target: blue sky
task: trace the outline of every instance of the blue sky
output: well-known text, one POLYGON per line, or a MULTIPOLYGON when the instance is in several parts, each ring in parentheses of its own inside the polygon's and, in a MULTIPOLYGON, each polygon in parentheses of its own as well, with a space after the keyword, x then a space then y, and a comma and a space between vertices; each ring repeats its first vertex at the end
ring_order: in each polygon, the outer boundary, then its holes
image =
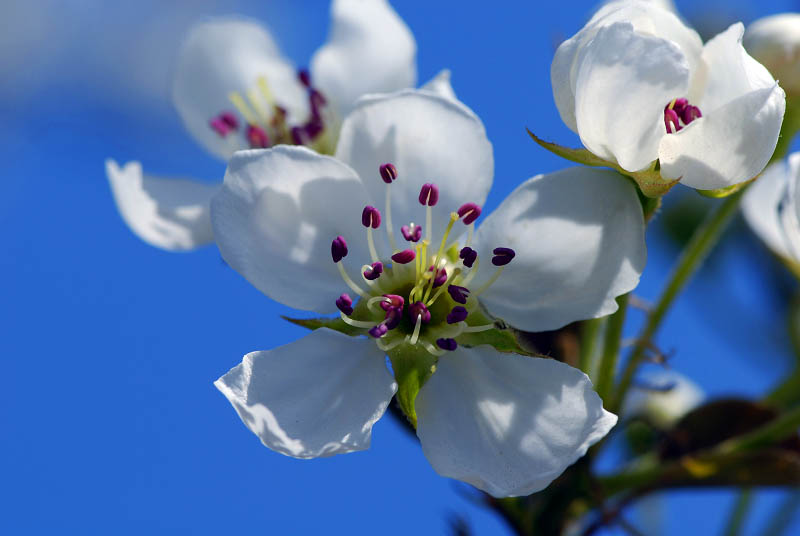
MULTIPOLYGON (((372 534, 442 533, 453 513, 465 516, 478 534, 507 534, 505 527, 489 512, 471 503, 471 489, 435 475, 412 437, 389 417, 376 424, 370 451, 322 460, 298 461, 268 451, 242 424, 211 383, 249 352, 290 342, 305 332, 277 318, 293 312, 270 301, 223 264, 214 246, 190 254, 169 254, 145 245, 128 231, 115 210, 104 174, 103 159, 140 160, 150 173, 220 180, 225 165, 207 155, 187 136, 168 100, 170 66, 187 25, 209 14, 246 13, 268 24, 287 55, 303 66, 327 35, 327 1, 220 2, 122 3, 82 2, 80 8, 52 0, 38 0, 0 8, 9 29, 0 39, 0 151, 6 164, 0 184, 0 220, 4 238, 0 266, 0 342, 6 381, 0 393, 0 497, 3 505, 0 532, 11 534, 339 533, 372 534)), ((577 146, 577 138, 561 123, 552 98, 548 71, 556 43, 579 29, 596 4, 592 1, 487 3, 394 1, 417 38, 420 82, 449 67, 457 95, 483 119, 495 149, 495 185, 486 206, 493 209, 518 183, 533 175, 565 167, 565 163, 535 146, 524 133, 526 125, 546 138, 577 146)), ((665 322, 658 342, 675 351, 672 366, 698 381, 711 396, 734 394, 759 396, 788 368, 788 344, 783 329, 781 293, 792 285, 743 227, 734 227, 734 236, 684 294, 665 322)), ((717 533, 726 519, 731 493, 680 493, 664 503, 667 533, 717 533)), ((721 6, 727 15, 710 26, 792 9, 793 1, 677 3, 690 20, 721 6)), ((650 233, 648 266, 637 294, 653 299, 678 252, 657 228, 650 233)), ((761 494, 749 533, 755 534, 782 494, 772 491, 761 494)), ((633 312, 630 334, 640 316, 633 312)))

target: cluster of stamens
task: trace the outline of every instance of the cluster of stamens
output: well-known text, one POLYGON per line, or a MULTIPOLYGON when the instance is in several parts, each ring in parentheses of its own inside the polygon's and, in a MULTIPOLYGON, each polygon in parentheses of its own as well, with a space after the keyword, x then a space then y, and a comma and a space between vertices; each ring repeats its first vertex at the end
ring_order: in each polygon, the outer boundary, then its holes
POLYGON ((228 98, 247 124, 241 132, 239 118, 231 111, 224 111, 209 120, 209 125, 220 137, 231 140, 235 144, 235 134, 242 134, 249 148, 268 148, 277 144, 287 144, 313 146, 324 137, 327 101, 320 91, 313 87, 308 71, 302 70, 298 74, 298 79, 307 90, 310 114, 304 123, 297 125, 289 125, 287 118, 287 110, 276 102, 270 90, 265 77, 258 77, 255 87, 246 92, 246 98, 236 92, 230 94, 228 98))
POLYGON ((391 184, 399 177, 396 167, 389 163, 380 166, 380 176, 386 184, 385 226, 391 251, 388 259, 380 259, 373 234, 383 223, 380 211, 371 205, 362 210, 361 221, 366 230, 371 262, 361 267, 361 278, 366 288, 352 280, 341 262, 349 254, 345 237, 338 236, 332 241, 331 254, 345 283, 362 300, 356 306, 347 292, 335 300, 343 321, 352 326, 363 329, 374 338, 381 349, 387 351, 402 344, 419 345, 436 356, 457 349, 456 338, 464 333, 493 329, 494 324, 473 325, 468 322, 470 315, 479 307, 477 297, 494 283, 515 254, 511 248, 499 247, 494 249, 491 261, 496 268, 495 273, 479 288, 471 290, 469 285, 476 275, 480 264, 477 252, 471 248, 475 222, 481 214, 481 208, 473 203, 466 203, 452 213, 438 246, 434 250, 431 232, 433 207, 439 202, 439 189, 435 184, 427 183, 422 186, 418 200, 427 213, 425 227, 412 223, 399 228, 407 246, 399 248, 392 230, 391 211, 391 184), (459 221, 468 226, 466 244, 460 248, 457 242, 448 243, 453 226, 459 221))
POLYGON ((702 117, 700 109, 696 106, 690 105, 687 99, 683 98, 678 98, 670 102, 664 109, 664 120, 667 133, 673 133, 679 131, 696 119, 702 117))

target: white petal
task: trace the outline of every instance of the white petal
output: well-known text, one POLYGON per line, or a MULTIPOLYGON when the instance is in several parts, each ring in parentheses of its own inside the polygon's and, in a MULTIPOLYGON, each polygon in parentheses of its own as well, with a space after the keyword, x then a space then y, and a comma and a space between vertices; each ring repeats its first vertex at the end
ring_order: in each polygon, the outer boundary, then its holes
POLYGON ((492 248, 511 247, 517 254, 501 275, 480 297, 490 313, 521 329, 535 331, 555 329, 573 321, 607 315, 618 309, 614 298, 635 288, 645 265, 646 257, 643 216, 633 183, 614 172, 584 167, 575 167, 530 179, 517 188, 479 227, 475 237, 475 247, 480 259, 479 275, 471 286, 476 288, 496 270, 490 263, 492 248))
POLYGON ((451 71, 448 69, 443 69, 433 78, 421 87, 420 89, 430 91, 442 97, 450 99, 454 101, 458 101, 457 97, 451 85, 451 71))
POLYGON ((386 0, 334 0, 331 9, 332 24, 327 43, 316 52, 311 62, 311 67, 314 83, 333 104, 343 118, 347 115, 359 97, 367 93, 388 92, 416 86, 416 44, 411 31, 386 0))
POLYGON ((800 90, 800 13, 783 13, 759 19, 748 26, 744 38, 744 46, 752 56, 766 67, 774 77, 778 78, 782 87, 790 93, 800 90))
POLYGON ((707 115, 724 105, 755 90, 769 88, 775 86, 775 81, 765 67, 748 55, 741 43, 744 30, 742 23, 736 23, 706 43, 702 55, 702 67, 689 95, 691 103, 699 106, 703 114, 707 115))
MULTIPOLYGON (((379 177, 379 165, 390 161, 397 167, 399 177, 392 185, 392 216, 398 243, 404 243, 397 228, 412 221, 424 224, 425 210, 418 200, 421 187, 424 183, 436 183, 440 192, 439 202, 433 211, 433 237, 441 236, 451 212, 458 209, 463 203, 472 202, 482 205, 491 186, 493 174, 493 152, 482 122, 472 111, 459 102, 440 97, 426 91, 406 90, 388 95, 364 97, 343 124, 336 156, 358 172, 373 199, 383 200, 386 186, 379 177)), ((454 236, 465 228, 459 223, 454 228, 454 236)))
POLYGON ((212 197, 219 189, 218 185, 205 183, 188 179, 161 178, 143 174, 141 164, 137 162, 129 162, 121 169, 114 160, 108 159, 105 164, 106 172, 117 207, 124 221, 137 236, 149 244, 170 251, 182 251, 194 249, 212 242, 214 238, 209 215, 209 204, 212 197))
POLYGON ((215 235, 223 258, 252 284, 272 299, 289 306, 325 314, 336 310, 334 300, 343 292, 349 292, 331 258, 331 241, 339 235, 346 237, 350 254, 342 262, 354 269, 350 275, 355 279, 357 269, 369 260, 364 229, 361 225, 361 211, 367 203, 366 193, 357 175, 344 164, 330 157, 320 155, 303 147, 279 146, 273 149, 237 152, 229 163, 222 189, 212 201, 211 212, 215 235))
POLYGON ((656 159, 659 141, 666 133, 663 108, 673 99, 685 94, 688 89, 689 66, 679 48, 672 43, 663 39, 636 34, 629 23, 616 23, 598 31, 595 37, 583 50, 579 62, 576 89, 576 111, 578 132, 584 145, 593 153, 603 158, 617 161, 622 168, 632 172, 642 169, 656 159))
POLYGON ((269 448, 285 455, 303 459, 329 456, 367 449, 370 445, 372 425, 380 419, 396 390, 396 384, 386 368, 383 354, 371 340, 355 338, 322 328, 294 342, 271 350, 248 353, 241 363, 215 382, 215 386, 227 397, 247 427, 269 448))
POLYGON ((467 482, 496 497, 527 495, 542 489, 585 453, 588 447, 606 435, 617 422, 616 416, 604 410, 599 396, 594 392, 587 376, 578 370, 554 360, 500 353, 487 346, 467 349, 460 348, 440 358, 436 371, 422 388, 416 401, 418 424, 417 432, 425 455, 438 474, 467 482))
MULTIPOLYGON (((308 106, 305 88, 298 82, 296 69, 281 54, 267 30, 255 22, 239 18, 218 18, 193 26, 179 53, 173 84, 173 102, 189 132, 213 154, 223 159, 229 158, 235 150, 243 148, 235 132, 223 138, 210 128, 209 121, 224 111, 237 112, 229 98, 230 92, 238 92, 245 100, 248 90, 257 90, 257 79, 265 76, 275 102, 289 111, 289 120, 302 121, 307 114, 308 106)), ((239 115, 242 129, 245 122, 239 115)))
POLYGON ((790 178, 788 166, 782 161, 769 166, 743 196, 741 208, 746 221, 758 236, 774 253, 787 258, 791 258, 790 249, 780 216, 780 208, 786 194, 790 178))
POLYGON ((642 388, 637 387, 630 392, 626 400, 623 417, 642 415, 650 419, 656 424, 663 428, 667 428, 675 424, 678 420, 701 404, 705 397, 703 390, 691 380, 681 374, 671 370, 662 370, 657 373, 646 374, 641 379, 646 387, 642 388))
POLYGON ((702 49, 702 41, 697 33, 683 24, 672 11, 665 11, 662 2, 648 1, 618 1, 605 4, 576 35, 561 44, 556 52, 551 69, 551 78, 554 97, 562 119, 573 131, 578 132, 575 114, 575 92, 579 54, 586 44, 595 37, 597 31, 617 22, 626 22, 631 24, 638 34, 664 38, 679 47, 688 63, 690 70, 694 70, 699 62, 702 49))
POLYGON ((782 89, 775 84, 770 88, 755 90, 740 97, 694 121, 680 132, 663 136, 659 148, 662 177, 680 180, 684 185, 699 189, 718 189, 734 185, 753 178, 762 171, 772 156, 776 146, 785 110, 785 95, 782 89))

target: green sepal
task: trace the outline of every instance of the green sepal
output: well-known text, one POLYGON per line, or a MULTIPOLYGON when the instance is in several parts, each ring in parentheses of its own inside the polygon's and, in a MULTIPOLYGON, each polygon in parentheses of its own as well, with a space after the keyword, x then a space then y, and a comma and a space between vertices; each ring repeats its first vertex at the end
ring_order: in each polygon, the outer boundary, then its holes
POLYGON ((402 344, 388 352, 398 387, 395 397, 400 407, 412 426, 416 429, 417 425, 417 417, 415 407, 415 402, 419 391, 436 369, 437 358, 420 346, 412 346, 408 344, 402 344))
POLYGON ((570 161, 594 167, 605 167, 613 169, 635 181, 644 195, 653 198, 663 196, 681 180, 668 180, 661 177, 660 170, 657 161, 649 168, 634 172, 627 171, 620 167, 617 163, 600 158, 584 148, 574 149, 566 147, 550 142, 544 141, 528 129, 526 129, 531 138, 540 146, 557 155, 570 161))
POLYGON ((723 188, 711 190, 705 190, 697 189, 696 191, 701 195, 711 198, 724 198, 737 192, 747 186, 758 178, 758 176, 746 181, 723 188))
POLYGON ((323 328, 327 328, 351 336, 357 336, 366 333, 366 330, 348 325, 340 318, 325 318, 327 317, 305 319, 288 317, 282 315, 281 318, 293 324, 312 330, 323 328))
POLYGON ((468 325, 476 326, 479 325, 486 325, 494 322, 495 327, 489 330, 479 332, 467 333, 463 333, 456 338, 457 343, 462 346, 469 347, 473 347, 481 345, 490 345, 499 352, 508 353, 515 353, 528 356, 535 356, 538 354, 533 353, 522 346, 517 335, 517 331, 512 328, 507 326, 501 321, 495 321, 479 310, 475 310, 469 314, 467 321, 468 325))

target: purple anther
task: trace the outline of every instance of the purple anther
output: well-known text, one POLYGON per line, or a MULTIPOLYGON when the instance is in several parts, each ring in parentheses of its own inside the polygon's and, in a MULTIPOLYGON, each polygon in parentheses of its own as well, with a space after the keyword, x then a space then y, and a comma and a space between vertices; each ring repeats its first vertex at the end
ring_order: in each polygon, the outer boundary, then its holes
POLYGON ((672 109, 668 108, 664 110, 664 120, 667 132, 667 133, 671 133, 676 132, 682 129, 680 125, 678 116, 676 112, 672 109))
POLYGON ((294 145, 308 145, 311 141, 305 128, 299 126, 295 126, 291 128, 291 133, 292 141, 294 145))
POLYGON ((498 266, 504 266, 510 263, 515 256, 515 252, 513 249, 504 247, 498 247, 493 250, 494 255, 491 261, 493 265, 498 266))
POLYGON ((432 207, 436 205, 438 201, 439 197, 439 192, 438 187, 434 184, 430 183, 426 183, 422 185, 421 190, 419 196, 419 201, 423 206, 427 205, 432 207))
POLYGON ((284 124, 288 113, 286 109, 278 105, 273 105, 273 117, 270 124, 274 127, 278 127, 284 124))
POLYGON ((246 136, 251 148, 267 148, 270 146, 269 139, 265 131, 260 126, 249 124, 246 131, 246 136))
MULTIPOLYGON (((440 268, 437 272, 433 282, 433 288, 438 287, 442 285, 446 282, 448 277, 447 272, 445 268, 440 268)), ((432 272, 434 269, 432 265, 428 270, 428 272, 432 272)))
POLYGON ((379 167, 380 175, 382 179, 386 184, 390 184, 398 178, 398 172, 396 168, 393 164, 389 163, 385 163, 379 167))
POLYGON ((445 350, 449 351, 453 351, 457 349, 458 345, 454 339, 450 338, 439 338, 436 342, 437 346, 445 350))
POLYGON ((364 277, 368 280, 374 280, 380 277, 383 271, 383 264, 380 262, 375 262, 368 268, 363 272, 364 277))
POLYGON ((431 313, 422 301, 418 301, 409 306, 409 315, 412 321, 416 322, 418 317, 421 316, 422 323, 426 323, 430 322, 431 318, 431 313))
POLYGON ((384 336, 388 331, 387 326, 383 323, 381 323, 368 330, 369 335, 370 335, 374 338, 380 338, 384 336))
POLYGON ((309 96, 309 103, 311 108, 313 112, 318 114, 320 109, 326 105, 327 101, 323 94, 319 91, 315 89, 311 89, 309 96))
POLYGON ((324 125, 320 117, 312 117, 304 126, 305 135, 311 140, 315 139, 322 133, 324 129, 324 125))
POLYGON ((383 297, 387 299, 380 302, 380 306, 384 311, 388 311, 394 309, 399 309, 402 311, 404 304, 404 298, 398 295, 384 294, 383 297))
POLYGON ((227 111, 221 113, 218 117, 221 121, 225 123, 230 129, 235 130, 239 129, 239 120, 233 112, 227 111))
POLYGON ((454 324, 466 320, 468 315, 468 311, 464 307, 460 306, 455 306, 447 316, 446 320, 448 324, 454 324))
POLYGON ((678 115, 682 115, 683 110, 689 105, 688 99, 684 98, 675 99, 672 109, 675 110, 678 115))
POLYGON ((348 294, 344 293, 335 301, 336 305, 339 310, 346 315, 349 316, 353 313, 352 300, 348 294))
POLYGON ((379 228, 381 221, 381 215, 378 209, 372 206, 367 205, 363 210, 362 215, 362 225, 375 229, 379 228))
POLYGON ((331 252, 334 264, 342 260, 348 253, 347 244, 345 240, 342 236, 338 236, 332 241, 331 248, 331 252))
POLYGON ((422 232, 422 226, 412 224, 411 226, 405 225, 401 226, 401 233, 406 240, 412 242, 417 242, 420 240, 422 232))
POLYGON ((682 120, 685 125, 689 124, 696 119, 702 117, 702 113, 698 107, 689 105, 684 108, 680 114, 682 120))
POLYGON ((470 293, 469 289, 465 287, 450 284, 447 289, 449 294, 454 301, 458 303, 465 304, 467 303, 467 299, 470 293))
POLYGON ((463 263, 466 267, 471 268, 474 264, 477 258, 477 252, 473 249, 469 247, 463 247, 459 253, 459 257, 463 263))
POLYGON ((411 262, 415 259, 416 255, 414 251, 415 250, 407 249, 396 253, 391 256, 391 259, 395 262, 399 264, 407 264, 411 262))
POLYGON ((298 78, 302 85, 308 88, 312 87, 311 86, 311 78, 308 70, 304 69, 300 69, 298 72, 298 78))
POLYGON ((459 218, 462 218, 464 224, 469 225, 473 223, 480 216, 481 212, 481 208, 477 204, 473 203, 466 203, 460 207, 457 212, 459 218))
POLYGON ((385 317, 383 324, 386 326, 388 330, 392 330, 396 328, 400 323, 402 319, 403 315, 403 308, 391 308, 386 312, 385 317))
POLYGON ((209 121, 209 125, 219 136, 224 138, 229 134, 231 130, 229 126, 219 117, 215 117, 209 121))

